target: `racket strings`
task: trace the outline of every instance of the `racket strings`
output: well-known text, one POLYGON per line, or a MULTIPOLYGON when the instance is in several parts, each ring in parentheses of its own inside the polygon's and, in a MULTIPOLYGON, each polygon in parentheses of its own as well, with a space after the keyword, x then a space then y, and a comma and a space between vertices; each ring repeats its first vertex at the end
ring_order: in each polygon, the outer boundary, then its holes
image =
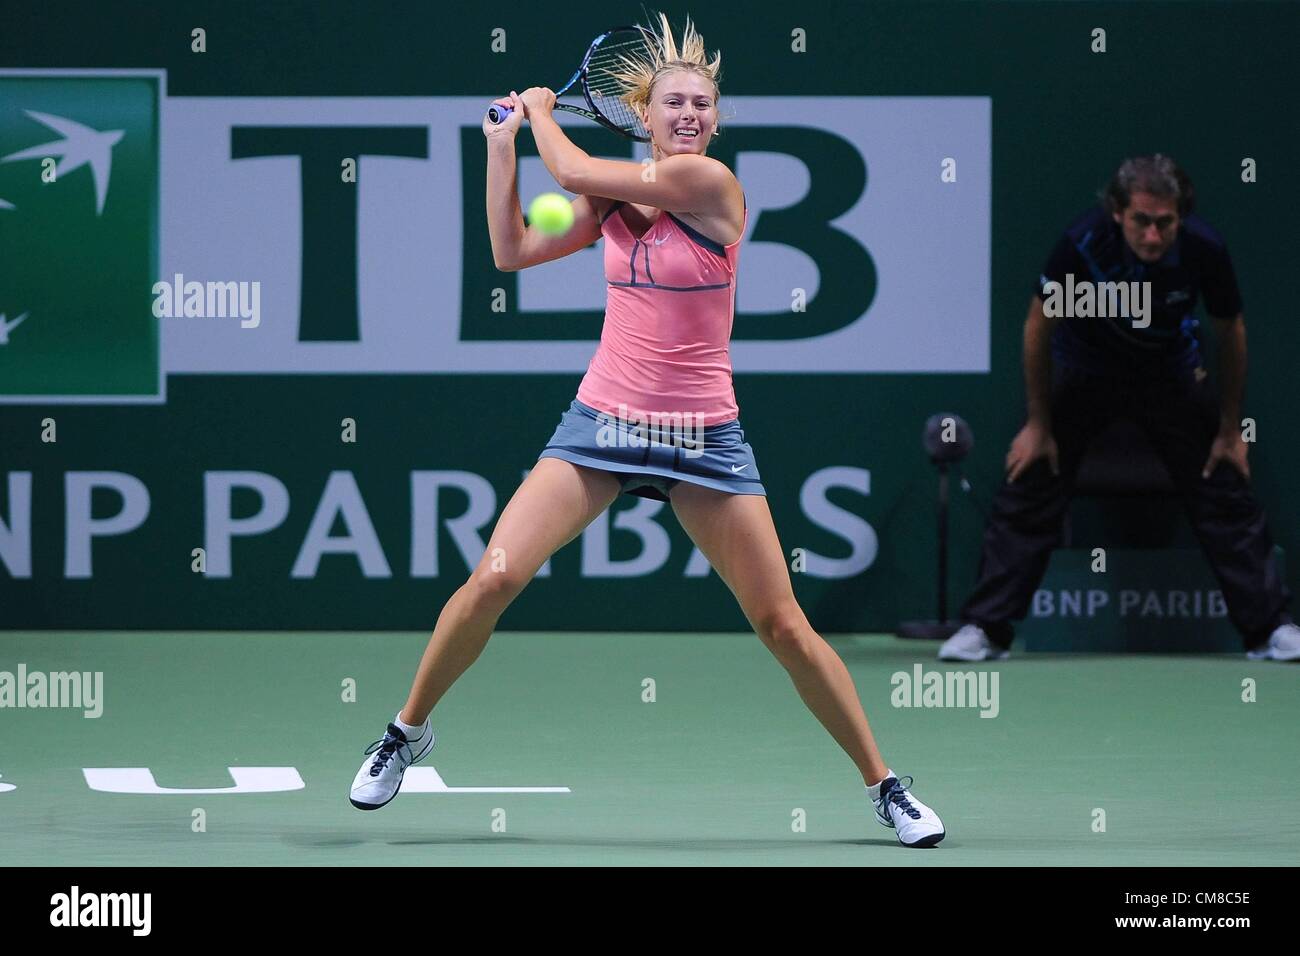
POLYGON ((626 69, 626 59, 654 62, 647 50, 645 39, 639 34, 629 34, 625 36, 611 35, 591 55, 586 73, 586 87, 595 109, 611 123, 639 137, 647 136, 640 118, 625 102, 624 97, 629 89, 626 83, 618 78, 615 74, 626 69))

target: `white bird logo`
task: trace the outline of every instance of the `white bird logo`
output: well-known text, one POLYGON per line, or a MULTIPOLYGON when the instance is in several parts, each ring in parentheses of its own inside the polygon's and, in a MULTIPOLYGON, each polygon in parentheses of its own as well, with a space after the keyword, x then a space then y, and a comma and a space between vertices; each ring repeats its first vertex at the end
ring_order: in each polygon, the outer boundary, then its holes
POLYGON ((102 213, 109 185, 112 147, 124 137, 124 130, 101 132, 65 118, 26 109, 25 114, 62 135, 63 139, 22 150, 0 158, 0 162, 55 156, 61 157, 55 171, 57 176, 62 176, 88 164, 94 180, 98 216, 102 213))
POLYGON ((6 317, 4 313, 0 313, 0 345, 7 345, 9 341, 9 333, 26 319, 29 313, 25 312, 17 317, 11 322, 6 321, 6 317))

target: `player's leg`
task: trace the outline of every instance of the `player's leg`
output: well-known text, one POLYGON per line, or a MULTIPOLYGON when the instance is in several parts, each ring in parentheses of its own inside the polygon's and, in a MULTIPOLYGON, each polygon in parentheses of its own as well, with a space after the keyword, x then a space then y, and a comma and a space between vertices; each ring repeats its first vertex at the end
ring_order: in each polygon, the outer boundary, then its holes
POLYGON ((1230 618, 1241 634, 1248 651, 1266 646, 1275 630, 1291 621, 1286 609, 1291 596, 1277 562, 1265 515, 1246 478, 1228 463, 1220 463, 1207 479, 1201 475, 1218 427, 1218 404, 1207 382, 1190 381, 1152 389, 1150 400, 1143 402, 1140 423, 1181 493, 1188 518, 1222 589, 1230 618))
POLYGON ((420 725, 452 684, 481 653, 501 614, 553 553, 579 535, 618 496, 620 483, 612 474, 554 458, 541 458, 506 506, 493 531, 484 556, 465 584, 448 600, 439 617, 400 717, 406 724, 420 725))
POLYGON ((1052 432, 1058 448, 1058 473, 1054 475, 1047 460, 1036 461, 1014 482, 1003 482, 993 500, 983 535, 977 582, 962 609, 960 619, 970 624, 943 645, 938 656, 950 660, 975 660, 1004 656, 1013 638, 1012 622, 1023 619, 1047 567, 1051 552, 1060 542, 1062 527, 1085 450, 1094 437, 1122 411, 1123 398, 1101 380, 1065 371, 1058 378, 1052 398, 1052 432))
POLYGON ((943 825, 936 814, 909 793, 890 772, 876 744, 851 677, 839 656, 812 628, 796 599, 765 496, 730 494, 681 481, 672 490, 669 498, 681 524, 735 596, 759 638, 786 670, 804 703, 855 763, 875 804, 879 821, 898 830, 899 840, 910 846, 932 846, 944 837, 943 825))
POLYGON ((812 628, 795 597, 765 496, 733 495, 681 481, 671 490, 671 504, 685 530, 734 594, 757 635, 789 673, 799 695, 861 771, 866 784, 881 781, 887 769, 873 737, 849 673, 840 658, 812 628))
POLYGON ((689 536, 734 595, 754 631, 785 669, 803 701, 854 762, 866 784, 879 783, 885 776, 886 767, 844 662, 812 627, 797 601, 766 498, 758 494, 729 494, 682 481, 671 490, 672 508, 689 536))
POLYGON ((578 535, 619 494, 619 481, 613 475, 553 458, 542 458, 510 499, 495 527, 483 557, 465 584, 445 604, 418 668, 408 699, 381 739, 372 744, 351 785, 350 802, 359 809, 372 811, 388 804, 399 792, 406 768, 427 756, 435 741, 429 713, 454 682, 480 655, 502 612, 532 578, 549 556, 578 535))

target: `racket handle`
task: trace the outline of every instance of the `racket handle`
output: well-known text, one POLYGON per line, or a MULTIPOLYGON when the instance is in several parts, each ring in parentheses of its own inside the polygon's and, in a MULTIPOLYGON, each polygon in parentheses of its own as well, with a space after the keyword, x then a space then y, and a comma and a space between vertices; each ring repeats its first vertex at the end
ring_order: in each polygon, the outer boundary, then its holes
POLYGON ((496 105, 492 105, 487 112, 487 117, 490 122, 497 125, 503 122, 512 114, 513 110, 511 107, 496 105))

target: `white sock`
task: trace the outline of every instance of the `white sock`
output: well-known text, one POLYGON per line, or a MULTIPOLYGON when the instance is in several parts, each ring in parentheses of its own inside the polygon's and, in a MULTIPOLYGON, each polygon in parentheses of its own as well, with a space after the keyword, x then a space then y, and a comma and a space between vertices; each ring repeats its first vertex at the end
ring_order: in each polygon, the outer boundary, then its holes
POLYGON ((424 729, 423 725, 410 725, 401 720, 400 711, 392 722, 406 735, 408 741, 412 742, 419 739, 423 736, 424 729))
POLYGON ((866 787, 870 799, 874 801, 879 799, 880 795, 880 789, 885 780, 896 776, 891 769, 887 769, 885 777, 876 784, 872 785, 866 787))

